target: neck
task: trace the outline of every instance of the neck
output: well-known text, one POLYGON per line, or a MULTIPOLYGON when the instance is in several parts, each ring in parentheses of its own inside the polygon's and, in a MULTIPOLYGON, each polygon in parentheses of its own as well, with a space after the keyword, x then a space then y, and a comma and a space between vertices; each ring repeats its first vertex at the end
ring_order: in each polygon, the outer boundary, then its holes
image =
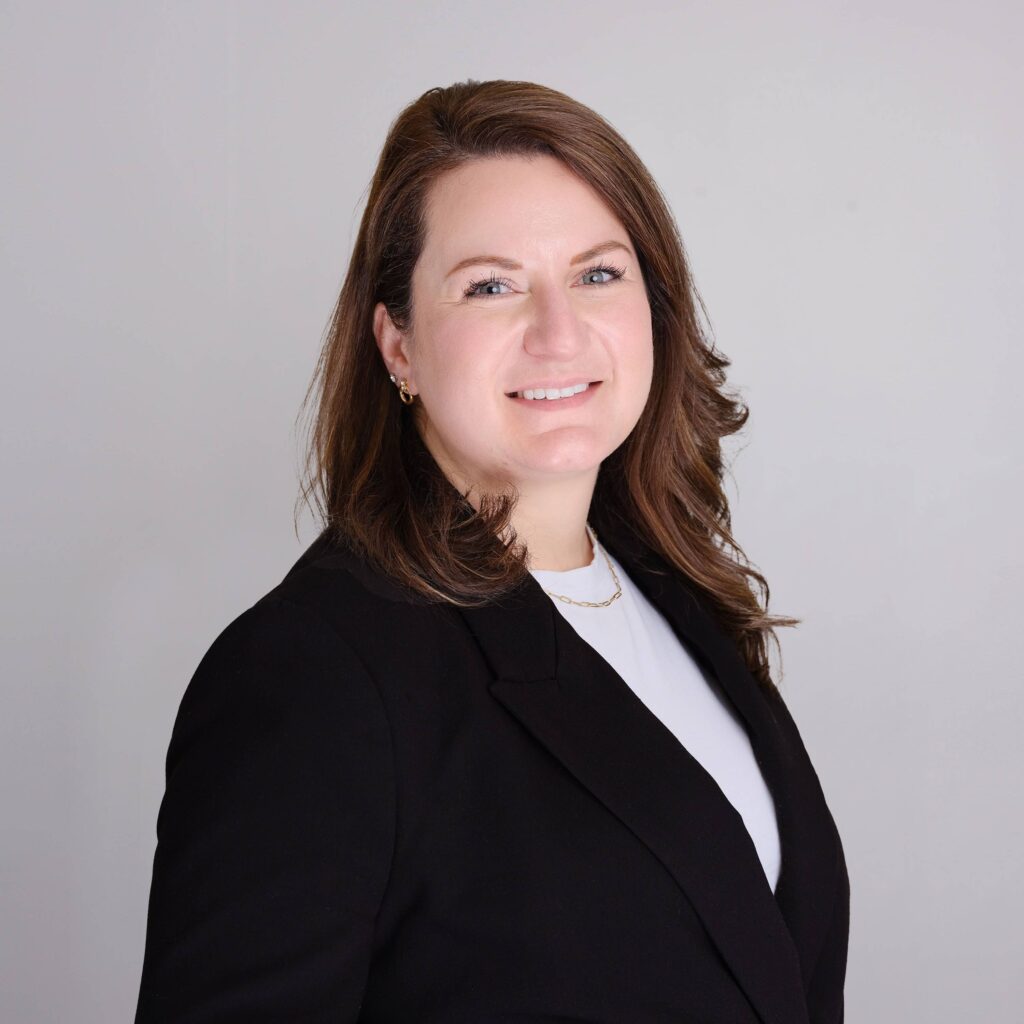
POLYGON ((563 509, 558 520, 530 521, 523 516, 513 515, 513 524, 519 538, 526 543, 529 553, 529 569, 534 570, 565 571, 589 565, 597 555, 586 529, 586 516, 589 505, 570 518, 563 509))
POLYGON ((596 554, 586 529, 597 473, 597 468, 575 478, 542 484, 527 481, 519 484, 521 496, 511 519, 519 540, 524 541, 529 552, 529 569, 564 571, 589 565, 596 554))

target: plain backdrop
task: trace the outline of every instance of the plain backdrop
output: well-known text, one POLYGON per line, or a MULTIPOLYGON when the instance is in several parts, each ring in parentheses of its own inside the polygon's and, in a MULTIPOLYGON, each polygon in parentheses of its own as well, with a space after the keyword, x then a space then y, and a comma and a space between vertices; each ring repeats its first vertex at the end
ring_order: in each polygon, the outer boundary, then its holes
POLYGON ((785 693, 844 839, 853 893, 846 1019, 870 1024, 1020 1020, 1022 895, 1020 598, 1022 579, 1020 440, 1022 225, 1021 5, 995 2, 573 3, 51 2, 2 3, 0 66, 2 117, 2 606, 0 1020, 94 1024, 131 1020, 137 995, 157 816, 172 721, 188 679, 216 634, 281 579, 317 530, 308 513, 292 524, 305 429, 298 413, 351 249, 370 176, 391 118, 427 88, 470 78, 523 78, 561 89, 607 116, 646 161, 673 206, 731 383, 752 408, 749 425, 729 448, 735 535, 771 584, 770 611, 802 617, 802 626, 781 631, 785 693))

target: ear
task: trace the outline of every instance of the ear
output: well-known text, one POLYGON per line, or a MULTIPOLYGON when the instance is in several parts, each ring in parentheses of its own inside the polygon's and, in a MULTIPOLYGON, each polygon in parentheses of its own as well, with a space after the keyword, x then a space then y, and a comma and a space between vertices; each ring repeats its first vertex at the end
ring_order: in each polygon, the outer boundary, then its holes
POLYGON ((415 395, 412 366, 409 356, 408 338, 395 326, 382 302, 377 302, 373 314, 373 330, 377 345, 388 371, 394 374, 399 381, 404 378, 408 380, 408 390, 415 395))

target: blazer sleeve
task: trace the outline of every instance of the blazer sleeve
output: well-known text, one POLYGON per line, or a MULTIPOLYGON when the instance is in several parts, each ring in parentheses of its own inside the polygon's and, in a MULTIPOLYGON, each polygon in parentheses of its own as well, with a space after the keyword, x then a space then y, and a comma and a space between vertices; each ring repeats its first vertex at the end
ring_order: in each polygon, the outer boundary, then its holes
POLYGON ((844 1024, 844 992, 847 963, 850 915, 850 883, 845 859, 840 853, 830 924, 815 966, 808 993, 808 1012, 810 1024, 844 1024))
POLYGON ((394 841, 395 783, 390 728, 375 683, 351 648, 316 611, 271 595, 241 614, 215 639, 190 680, 175 719, 166 761, 166 787, 159 810, 143 967, 135 1023, 287 1020, 346 1022, 358 1019, 370 961, 375 919, 387 883, 394 841))

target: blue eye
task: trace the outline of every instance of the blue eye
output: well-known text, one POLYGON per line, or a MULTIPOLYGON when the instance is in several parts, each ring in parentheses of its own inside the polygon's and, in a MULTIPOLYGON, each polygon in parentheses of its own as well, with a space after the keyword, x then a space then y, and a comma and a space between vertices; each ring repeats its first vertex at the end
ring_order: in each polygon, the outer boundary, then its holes
POLYGON ((483 286, 499 285, 511 288, 513 283, 506 278, 498 277, 492 272, 491 276, 486 279, 471 281, 464 292, 465 297, 488 297, 499 293, 494 292, 482 293, 477 293, 476 289, 483 286))
MULTIPOLYGON (((492 272, 489 278, 470 281, 464 293, 465 298, 485 298, 496 297, 504 293, 495 291, 481 292, 476 290, 485 286, 503 286, 512 289, 513 283, 507 278, 498 276, 492 272)), ((615 282, 623 277, 625 272, 624 268, 601 264, 589 267, 581 273, 581 277, 602 273, 610 276, 610 280, 598 281, 591 282, 590 286, 604 286, 615 282)))
MULTIPOLYGON (((584 271, 583 276, 602 273, 610 275, 612 280, 617 280, 622 277, 624 272, 622 269, 604 266, 597 266, 584 271)), ((599 285, 611 283, 611 281, 597 281, 591 283, 599 285)))

